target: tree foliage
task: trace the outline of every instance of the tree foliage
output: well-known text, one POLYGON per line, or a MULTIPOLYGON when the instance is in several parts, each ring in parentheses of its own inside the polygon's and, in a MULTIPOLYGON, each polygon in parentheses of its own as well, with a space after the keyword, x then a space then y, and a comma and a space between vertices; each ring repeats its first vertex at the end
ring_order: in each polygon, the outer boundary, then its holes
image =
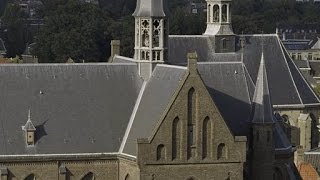
MULTIPOLYGON (((136 0, 99 0, 100 6, 98 7, 92 4, 87 4, 79 3, 79 0, 42 0, 44 7, 37 10, 37 16, 45 18, 45 25, 35 39, 36 43, 36 47, 33 53, 38 56, 40 62, 65 62, 68 58, 72 58, 76 62, 106 61, 110 54, 110 42, 113 38, 121 40, 121 55, 132 57, 134 46, 134 18, 131 16, 136 6, 136 0)), ((315 3, 299 3, 293 0, 233 0, 232 5, 233 20, 232 24, 235 33, 239 34, 244 33, 274 33, 277 26, 287 26, 299 28, 312 27, 320 28, 320 18, 318 18, 318 13, 320 9, 320 5, 315 3)), ((191 14, 189 7, 190 0, 168 0, 170 12, 170 34, 204 34, 206 26, 206 13, 191 14)), ((15 55, 21 53, 22 48, 25 44, 21 43, 25 37, 18 29, 12 28, 8 36, 8 43, 16 43, 17 50, 13 50, 9 52, 10 56, 15 57, 15 55)), ((15 14, 16 20, 12 19, 11 25, 20 23, 13 23, 23 21, 19 14, 15 14)), ((193 2, 205 2, 205 0, 193 0, 193 2)), ((5 0, 0 0, 0 6, 5 0)), ((14 15, 13 13, 7 13, 7 18, 9 14, 14 15)), ((19 29, 23 29, 21 23, 19 29)), ((8 12, 13 11, 9 8, 8 12)))
POLYGON ((36 45, 34 52, 38 57, 40 62, 47 62, 62 63, 67 61, 67 59, 71 58, 76 62, 89 62, 106 61, 107 55, 105 49, 107 45, 106 39, 107 34, 106 31, 110 25, 110 21, 98 7, 92 4, 84 4, 74 0, 68 0, 70 1, 58 4, 56 10, 47 10, 48 13, 45 17, 45 24, 36 38, 36 45))
POLYGON ((22 11, 19 5, 12 4, 8 4, 6 8, 2 19, 4 27, 5 27, 4 33, 4 37, 3 37, 7 51, 7 53, 6 51, 7 57, 12 57, 21 56, 23 53, 25 49, 27 40, 27 32, 25 26, 26 15, 24 11, 22 11))

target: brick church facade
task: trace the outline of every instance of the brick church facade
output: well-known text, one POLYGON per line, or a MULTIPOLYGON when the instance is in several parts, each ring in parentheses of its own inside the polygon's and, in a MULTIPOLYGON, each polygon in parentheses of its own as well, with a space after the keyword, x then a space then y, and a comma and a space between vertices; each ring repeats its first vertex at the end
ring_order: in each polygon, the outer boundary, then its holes
POLYGON ((116 55, 112 58, 110 63, 64 64, 0 65, 1 104, 0 115, 0 171, 1 179, 12 180, 56 179, 71 180, 96 180, 100 179, 121 180, 229 180, 233 179, 276 180, 288 180, 301 179, 294 162, 296 151, 305 151, 318 144, 318 133, 314 127, 317 123, 320 101, 290 58, 276 35, 237 35, 233 33, 231 23, 230 0, 207 0, 208 18, 206 32, 202 35, 169 36, 168 15, 165 0, 138 0, 135 13, 135 54, 133 58, 116 55))

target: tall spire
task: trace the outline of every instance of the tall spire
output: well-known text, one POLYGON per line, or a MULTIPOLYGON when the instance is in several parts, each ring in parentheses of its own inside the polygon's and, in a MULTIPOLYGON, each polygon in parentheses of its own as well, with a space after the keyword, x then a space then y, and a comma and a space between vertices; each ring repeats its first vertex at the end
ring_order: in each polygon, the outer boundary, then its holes
POLYGON ((267 75, 265 67, 264 53, 262 52, 261 60, 257 78, 256 85, 253 102, 254 114, 252 122, 255 123, 263 123, 261 124, 270 123, 274 123, 274 121, 273 110, 269 91, 267 75))

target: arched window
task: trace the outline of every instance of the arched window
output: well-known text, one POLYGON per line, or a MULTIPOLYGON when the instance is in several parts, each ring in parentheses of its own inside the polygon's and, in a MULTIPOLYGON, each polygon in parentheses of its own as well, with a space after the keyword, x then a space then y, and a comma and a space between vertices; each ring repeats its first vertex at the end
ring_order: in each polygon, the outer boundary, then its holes
POLYGON ((162 144, 160 144, 159 146, 158 144, 157 151, 157 160, 164 160, 166 155, 165 148, 166 147, 162 144))
POLYGON ((189 159, 193 156, 192 153, 192 147, 195 143, 194 138, 194 124, 195 112, 197 111, 196 102, 196 93, 194 88, 191 88, 188 93, 188 124, 187 145, 187 158, 189 159))
POLYGON ((211 122, 209 117, 206 117, 203 122, 203 129, 202 133, 203 131, 202 146, 202 155, 203 159, 204 159, 210 156, 209 153, 211 152, 210 149, 212 147, 211 142, 212 136, 211 138, 212 127, 211 122))
POLYGON ((128 173, 125 177, 125 180, 130 180, 130 175, 128 173))
POLYGON ((220 143, 222 144, 219 144, 217 151, 217 159, 220 160, 227 159, 227 150, 224 143, 220 143))
POLYGON ((181 156, 180 151, 181 135, 181 125, 180 121, 178 117, 177 117, 173 120, 172 131, 172 160, 179 159, 180 159, 181 156))
POLYGON ((36 180, 36 178, 34 174, 32 174, 28 175, 25 179, 24 177, 24 180, 36 180))
POLYGON ((87 173, 86 175, 81 178, 81 180, 95 180, 94 174, 91 172, 87 173))
POLYGON ((220 15, 219 6, 218 5, 214 5, 213 8, 213 22, 219 22, 220 20, 220 15))
POLYGON ((227 9, 227 5, 226 4, 222 6, 222 22, 227 22, 227 13, 228 15, 227 9))
POLYGON ((222 40, 221 38, 222 45, 222 49, 227 49, 227 39, 223 38, 222 40))

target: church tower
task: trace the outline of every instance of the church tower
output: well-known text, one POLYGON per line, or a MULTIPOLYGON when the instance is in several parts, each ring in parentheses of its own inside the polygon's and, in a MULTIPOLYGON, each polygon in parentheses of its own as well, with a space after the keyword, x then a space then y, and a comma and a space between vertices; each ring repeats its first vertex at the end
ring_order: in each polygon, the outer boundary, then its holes
POLYGON ((274 127, 275 123, 274 118, 272 105, 269 92, 267 76, 265 66, 264 57, 263 52, 257 79, 253 102, 253 108, 252 131, 253 135, 251 140, 252 144, 252 166, 251 170, 252 178, 250 179, 259 180, 268 180, 273 179, 273 171, 275 156, 275 152, 274 127))
POLYGON ((206 0, 207 4, 207 28, 204 34, 204 35, 211 36, 215 36, 215 52, 218 53, 222 53, 235 52, 235 35, 232 28, 231 15, 231 0, 206 0))
POLYGON ((205 33, 203 34, 208 35, 218 35, 216 34, 232 35, 234 34, 232 29, 231 18, 231 0, 206 0, 207 4, 207 28, 205 33))
POLYGON ((132 14, 135 18, 135 52, 134 59, 137 60, 140 74, 145 81, 149 79, 156 64, 165 62, 167 58, 168 34, 168 12, 166 4, 166 0, 137 0, 137 4, 135 12, 132 14))

